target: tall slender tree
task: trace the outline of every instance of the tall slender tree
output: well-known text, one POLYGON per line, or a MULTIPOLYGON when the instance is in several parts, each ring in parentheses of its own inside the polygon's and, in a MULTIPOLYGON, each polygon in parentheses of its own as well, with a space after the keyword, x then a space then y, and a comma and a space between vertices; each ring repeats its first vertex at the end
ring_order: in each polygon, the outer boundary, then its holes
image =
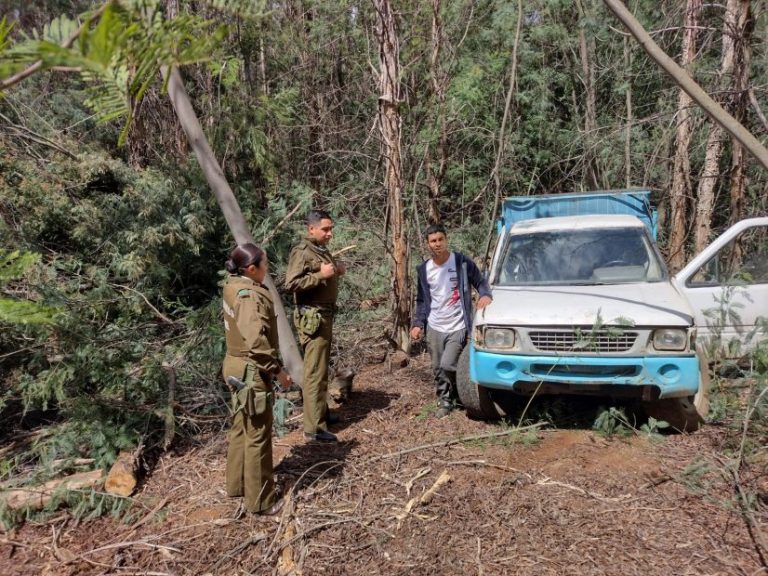
POLYGON ((604 188, 602 175, 595 152, 595 143, 597 139, 597 122, 596 51, 594 35, 587 25, 593 19, 588 1, 576 0, 576 5, 579 15, 580 22, 579 29, 579 55, 581 67, 581 82, 583 87, 584 115, 583 129, 584 155, 584 179, 592 189, 604 188))
MULTIPOLYGON (((692 114, 693 99, 683 90, 679 91, 676 119, 677 124, 671 186, 669 199, 670 211, 670 226, 667 258, 671 269, 677 271, 682 268, 686 260, 685 244, 687 231, 687 219, 688 201, 691 197, 690 164, 689 152, 692 130, 692 114)), ((695 59, 699 17, 701 9, 701 0, 687 0, 685 15, 681 59, 681 66, 687 70, 695 59)))
POLYGON ((400 90, 400 50, 396 19, 390 0, 374 0, 374 6, 377 16, 376 32, 379 56, 379 90, 377 123, 381 137, 382 154, 384 165, 384 182, 388 199, 388 223, 391 240, 393 317, 393 335, 400 348, 406 351, 410 349, 409 327, 410 323, 410 296, 408 266, 409 254, 404 218, 401 140, 402 118, 400 112, 402 100, 400 90))
MULTIPOLYGON (((715 202, 715 189, 720 171, 720 163, 725 137, 724 129, 716 122, 712 122, 707 139, 704 165, 700 174, 696 196, 694 247, 694 252, 699 253, 708 243, 711 230, 712 214, 715 202)), ((716 87, 721 89, 733 84, 732 79, 735 61, 737 40, 743 27, 744 16, 749 4, 749 0, 727 0, 723 20, 720 69, 718 73, 719 85, 716 87)), ((724 97, 722 103, 726 109, 731 108, 727 101, 724 97)))
POLYGON ((436 223, 440 221, 440 214, 439 203, 442 183, 447 167, 447 135, 448 127, 445 99, 447 77, 441 63, 441 54, 445 38, 441 12, 441 0, 432 0, 431 52, 430 63, 431 87, 435 102, 438 136, 434 151, 427 145, 425 155, 425 169, 429 194, 428 211, 428 219, 430 223, 436 223))
MULTIPOLYGON (((733 111, 736 121, 745 122, 749 100, 751 56, 751 41, 754 25, 751 13, 749 0, 740 0, 737 5, 735 37, 736 37, 734 78, 733 89, 733 111)), ((730 219, 733 224, 744 218, 747 180, 747 166, 744 147, 734 139, 733 144, 730 175, 730 219)))

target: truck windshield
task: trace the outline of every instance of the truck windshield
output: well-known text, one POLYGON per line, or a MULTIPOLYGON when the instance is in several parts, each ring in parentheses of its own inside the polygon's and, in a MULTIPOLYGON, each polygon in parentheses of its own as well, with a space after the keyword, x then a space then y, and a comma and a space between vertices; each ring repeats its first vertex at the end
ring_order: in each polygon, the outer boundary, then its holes
POLYGON ((662 281, 666 276, 665 268, 642 228, 605 228, 595 229, 544 231, 510 236, 493 279, 496 284, 504 286, 531 285, 575 285, 611 284, 662 281))

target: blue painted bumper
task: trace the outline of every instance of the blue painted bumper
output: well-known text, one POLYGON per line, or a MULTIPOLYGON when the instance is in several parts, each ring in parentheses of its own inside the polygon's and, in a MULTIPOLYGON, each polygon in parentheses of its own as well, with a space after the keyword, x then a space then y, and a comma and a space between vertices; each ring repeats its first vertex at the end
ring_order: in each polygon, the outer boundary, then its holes
POLYGON ((470 380, 485 387, 512 390, 518 382, 537 383, 541 381, 571 385, 575 388, 573 393, 578 393, 578 385, 596 385, 657 386, 660 392, 660 398, 695 394, 699 386, 699 361, 694 355, 684 356, 611 357, 599 356, 535 356, 493 353, 475 349, 473 341, 470 346, 470 380))

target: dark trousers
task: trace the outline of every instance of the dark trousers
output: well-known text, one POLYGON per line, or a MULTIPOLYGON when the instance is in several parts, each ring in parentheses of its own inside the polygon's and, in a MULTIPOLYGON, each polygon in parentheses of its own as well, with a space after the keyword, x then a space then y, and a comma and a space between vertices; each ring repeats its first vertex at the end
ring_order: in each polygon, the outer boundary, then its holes
POLYGON ((463 328, 455 332, 445 333, 428 328, 426 338, 428 348, 430 355, 439 404, 443 406, 451 405, 457 399, 456 382, 456 374, 458 359, 467 341, 467 332, 463 328))

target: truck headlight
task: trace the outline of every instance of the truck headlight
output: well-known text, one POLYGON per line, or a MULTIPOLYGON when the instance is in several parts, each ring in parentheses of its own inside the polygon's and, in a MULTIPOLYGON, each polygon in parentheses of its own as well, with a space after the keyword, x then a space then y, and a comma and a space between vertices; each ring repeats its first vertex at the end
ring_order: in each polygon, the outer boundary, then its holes
POLYGON ((673 351, 685 351, 688 340, 688 335, 686 330, 678 329, 660 329, 653 332, 653 345, 656 350, 673 351))
POLYGON ((515 343, 515 334, 514 330, 501 328, 486 328, 484 335, 484 346, 491 349, 510 349, 514 347, 515 343))

